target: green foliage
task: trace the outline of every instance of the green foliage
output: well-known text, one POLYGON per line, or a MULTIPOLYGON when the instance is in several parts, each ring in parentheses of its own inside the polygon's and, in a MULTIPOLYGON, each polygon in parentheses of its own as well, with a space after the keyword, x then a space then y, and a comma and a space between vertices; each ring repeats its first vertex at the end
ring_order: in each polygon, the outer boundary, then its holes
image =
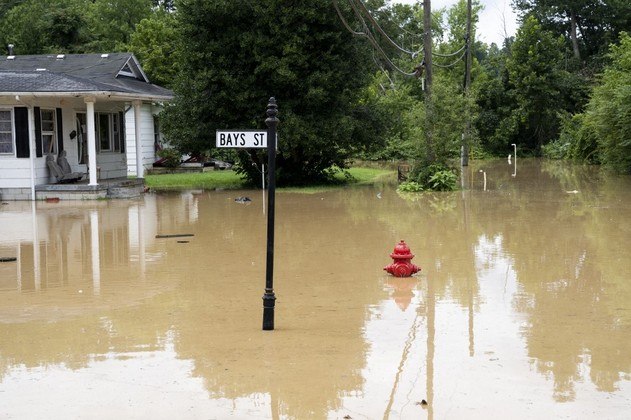
POLYGON ((383 136, 366 152, 358 155, 362 160, 403 160, 413 158, 415 149, 415 141, 409 134, 410 132, 408 122, 410 112, 419 103, 419 99, 415 97, 411 86, 407 84, 396 85, 386 72, 381 71, 375 74, 370 84, 364 89, 361 101, 371 108, 378 115, 377 122, 382 125, 381 131, 383 136))
POLYGON ((562 124, 562 129, 558 140, 550 143, 542 148, 543 156, 553 159, 569 159, 588 163, 595 164, 600 162, 599 158, 598 145, 596 134, 591 124, 586 121, 586 113, 572 115, 568 114, 563 114, 561 118, 562 124))
POLYGON ((397 191, 406 193, 407 192, 419 192, 423 191, 423 186, 417 182, 413 181, 405 181, 407 182, 403 182, 397 187, 397 191))
POLYGON ((436 172, 429 178, 428 183, 431 190, 436 191, 452 191, 456 189, 458 177, 455 173, 449 170, 442 170, 437 172, 436 172))
POLYGON ((476 121, 483 144, 496 153, 506 151, 511 143, 516 143, 521 150, 535 154, 540 153, 542 146, 558 138, 561 124, 560 116, 565 112, 573 113, 581 110, 587 98, 587 85, 584 79, 565 70, 564 40, 543 29, 542 25, 533 17, 528 16, 518 31, 516 40, 501 52, 495 51, 492 59, 500 63, 495 74, 489 72, 481 84, 477 102, 482 110, 476 121))
POLYGON ((625 33, 621 33, 619 45, 611 45, 609 56, 611 64, 606 68, 600 84, 594 88, 593 95, 587 108, 584 123, 587 127, 586 131, 592 129, 597 139, 602 162, 622 172, 631 173, 631 37, 625 33))
MULTIPOLYGON (((248 186, 239 174, 232 170, 218 170, 205 172, 150 175, 145 175, 145 182, 148 187, 156 189, 190 189, 194 188, 207 189, 235 189, 244 188, 248 186)), ((316 187, 298 188, 292 187, 280 189, 289 192, 315 193, 342 186, 355 185, 363 185, 375 183, 384 176, 392 174, 392 171, 359 167, 353 167, 346 171, 347 177, 338 171, 335 176, 336 183, 323 185, 316 187)))
POLYGON ((177 47, 176 18, 174 13, 168 11, 163 8, 158 8, 150 17, 143 19, 136 25, 135 30, 131 35, 128 50, 132 51, 141 62, 144 70, 151 82, 166 87, 171 87, 177 72, 177 47))
POLYGON ((240 176, 231 170, 225 170, 223 171, 213 171, 194 173, 166 174, 154 175, 145 175, 145 182, 148 187, 156 189, 179 189, 192 188, 207 189, 236 189, 244 187, 244 183, 240 176))
POLYGON ((423 190, 444 191, 450 191, 456 189, 456 186, 458 177, 456 174, 454 169, 445 164, 436 163, 434 164, 416 164, 411 171, 408 179, 413 181, 419 184, 423 190))
POLYGON ((93 38, 88 45, 91 51, 124 51, 129 43, 131 35, 134 31, 137 24, 152 14, 152 0, 92 0, 89 10, 90 24, 93 34, 93 38))
POLYGON ((14 44, 16 54, 71 53, 80 53, 85 51, 85 43, 90 40, 90 33, 87 27, 88 15, 85 10, 89 8, 90 2, 86 0, 28 0, 20 3, 13 3, 14 7, 6 9, 0 21, 0 41, 3 46, 14 44))
MULTIPOLYGON (((0 11, 0 40, 3 45, 15 44, 15 54, 74 53, 106 52, 125 51, 137 24, 143 19, 149 17, 161 8, 151 9, 155 2, 151 0, 27 0, 18 2, 12 2, 0 11)), ((158 44, 153 44, 159 51, 158 44)))
MULTIPOLYGON (((372 109, 359 103, 359 91, 368 80, 365 68, 369 59, 368 48, 360 48, 351 34, 345 31, 328 0, 320 0, 297 4, 278 0, 246 1, 222 1, 182 0, 178 5, 179 26, 182 45, 186 45, 187 53, 182 55, 182 71, 175 86, 177 96, 172 106, 167 108, 163 121, 170 141, 183 151, 196 154, 213 147, 215 130, 229 128, 263 128, 264 114, 269 96, 276 96, 279 108, 279 150, 277 158, 277 179, 280 184, 300 184, 326 179, 331 166, 345 167, 347 160, 381 138, 380 127, 372 109)), ((265 153, 241 151, 238 157, 242 174, 254 181, 261 176, 253 164, 265 164, 265 153)))
POLYGON ((178 150, 171 148, 167 148, 160 150, 156 153, 160 158, 164 159, 164 166, 171 168, 175 168, 179 166, 181 162, 181 158, 182 154, 178 150))
POLYGON ((605 1, 583 0, 513 0, 514 5, 523 21, 529 16, 535 17, 542 24, 542 28, 564 38, 566 48, 571 49, 575 60, 575 64, 584 67, 599 61, 599 56, 606 52, 608 45, 616 40, 620 31, 631 31, 631 2, 624 0, 609 0, 605 1))

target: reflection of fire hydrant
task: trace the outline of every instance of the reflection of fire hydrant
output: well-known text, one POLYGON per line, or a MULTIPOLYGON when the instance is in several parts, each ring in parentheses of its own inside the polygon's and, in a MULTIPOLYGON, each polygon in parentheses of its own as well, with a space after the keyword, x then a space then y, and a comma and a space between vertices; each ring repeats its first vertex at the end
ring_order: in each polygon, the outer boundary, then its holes
POLYGON ((421 268, 411 263, 411 259, 415 256, 411 252, 407 244, 402 240, 394 247, 394 252, 390 256, 394 259, 393 263, 385 267, 384 270, 397 277, 409 277, 413 274, 419 272, 421 268))

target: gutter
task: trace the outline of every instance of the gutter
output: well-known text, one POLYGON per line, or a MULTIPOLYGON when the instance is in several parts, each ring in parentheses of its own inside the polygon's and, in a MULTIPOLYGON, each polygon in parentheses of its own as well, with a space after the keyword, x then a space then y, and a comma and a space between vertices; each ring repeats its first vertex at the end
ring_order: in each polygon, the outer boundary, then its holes
POLYGON ((52 91, 50 92, 0 92, 0 96, 15 96, 37 98, 64 97, 76 97, 74 98, 90 96, 105 97, 109 99, 133 100, 134 99, 138 100, 159 101, 170 101, 175 97, 171 95, 146 95, 140 94, 105 91, 94 91, 72 92, 58 92, 52 91))

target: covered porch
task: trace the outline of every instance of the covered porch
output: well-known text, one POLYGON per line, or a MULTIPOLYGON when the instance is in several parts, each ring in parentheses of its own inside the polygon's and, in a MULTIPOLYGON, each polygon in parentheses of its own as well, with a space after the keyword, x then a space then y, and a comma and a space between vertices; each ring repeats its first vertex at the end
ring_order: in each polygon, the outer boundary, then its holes
POLYGON ((140 195, 144 191, 143 176, 149 161, 154 162, 157 136, 155 115, 160 111, 162 103, 169 101, 174 96, 171 91, 150 83, 135 57, 131 53, 11 56, 0 60, 0 198, 4 200, 93 199, 140 195), (67 183, 81 177, 81 182, 67 183))

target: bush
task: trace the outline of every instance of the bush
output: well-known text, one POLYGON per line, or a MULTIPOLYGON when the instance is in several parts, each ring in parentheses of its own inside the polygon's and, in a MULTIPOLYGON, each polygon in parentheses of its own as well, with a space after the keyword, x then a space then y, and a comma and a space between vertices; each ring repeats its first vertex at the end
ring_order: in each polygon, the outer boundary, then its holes
POLYGON ((418 192, 423 191, 423 189, 422 185, 417 182, 413 181, 407 181, 400 184, 397 189, 398 192, 418 192))
POLYGON ((412 170, 409 179, 415 180, 424 190, 445 191, 452 191, 456 189, 457 181, 458 178, 453 169, 444 164, 437 164, 423 165, 417 164, 412 170))
POLYGON ((449 170, 442 170, 433 174, 430 178, 428 182, 432 190, 437 191, 452 191, 456 189, 457 181, 458 178, 456 174, 449 170))
POLYGON ((586 114, 577 114, 572 116, 567 113, 561 116, 561 120, 562 128, 559 139, 542 147, 543 156, 552 159, 570 159, 590 163, 599 163, 598 146, 597 137, 593 127, 586 121, 586 114))
POLYGON ((164 166, 170 168, 175 168, 179 166, 181 162, 181 154, 178 150, 170 148, 158 150, 157 154, 159 157, 164 159, 164 166))

